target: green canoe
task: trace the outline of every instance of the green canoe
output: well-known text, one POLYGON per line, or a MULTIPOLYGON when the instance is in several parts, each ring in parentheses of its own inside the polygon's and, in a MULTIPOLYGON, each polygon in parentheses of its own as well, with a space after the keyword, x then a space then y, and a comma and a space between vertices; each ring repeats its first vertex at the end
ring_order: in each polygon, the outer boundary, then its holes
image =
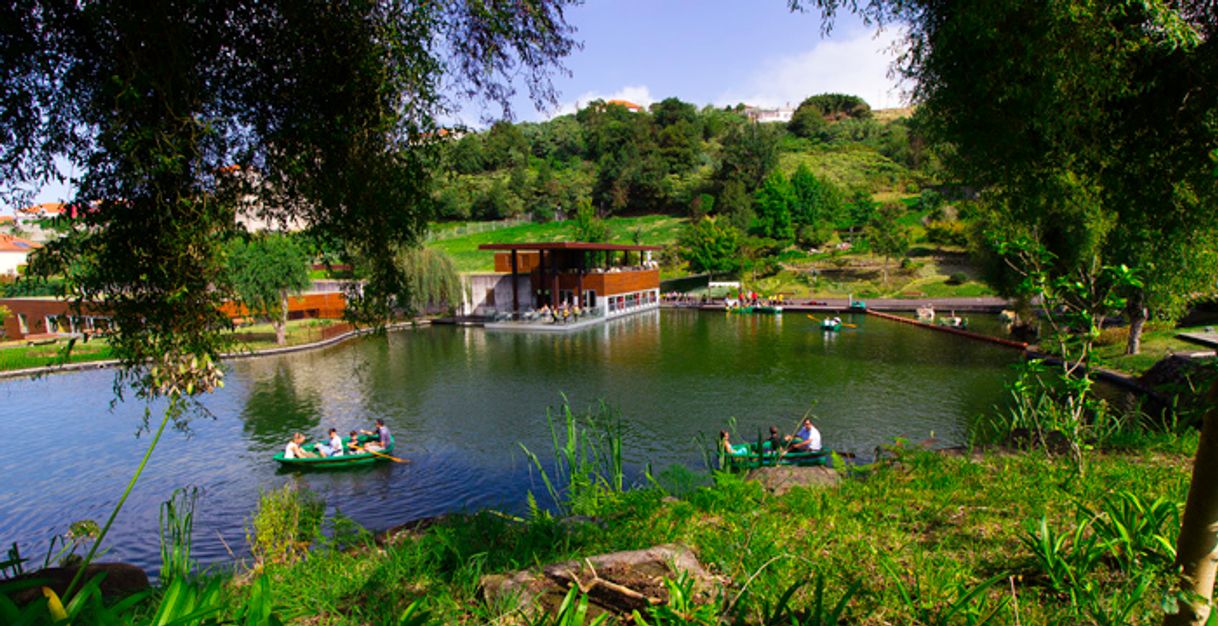
POLYGON ((839 322, 836 323, 831 320, 824 320, 821 325, 823 331, 835 332, 840 330, 842 324, 839 322))
MULTIPOLYGON (((386 455, 391 455, 394 447, 394 439, 391 434, 389 445, 383 450, 378 451, 379 454, 365 453, 348 454, 326 457, 294 458, 290 459, 285 457, 282 451, 274 456, 274 459, 282 465, 295 468, 322 469, 334 469, 363 466, 368 465, 381 461, 389 460, 386 455)), ((316 443, 307 443, 301 447, 307 452, 315 452, 316 443)), ((362 443, 374 440, 374 437, 366 435, 358 435, 358 441, 362 443)), ((349 438, 343 438, 343 445, 346 445, 349 438)))
POLYGON ((778 315, 782 313, 783 309, 781 306, 746 306, 742 307, 732 307, 727 309, 729 313, 746 314, 767 314, 778 315))
POLYGON ((770 449, 769 442, 763 442, 761 455, 756 453, 757 444, 743 444, 735 446, 735 452, 726 456, 727 465, 733 469, 752 469, 769 466, 822 466, 830 463, 832 451, 823 449, 818 451, 804 452, 788 452, 781 454, 777 454, 770 449))

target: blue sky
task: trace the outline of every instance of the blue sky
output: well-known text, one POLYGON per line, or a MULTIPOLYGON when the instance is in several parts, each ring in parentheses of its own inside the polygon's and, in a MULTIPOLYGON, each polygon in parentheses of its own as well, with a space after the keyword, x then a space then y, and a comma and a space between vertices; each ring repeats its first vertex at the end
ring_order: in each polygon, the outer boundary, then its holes
MULTIPOLYGON (((524 87, 512 106, 517 120, 540 121, 596 98, 622 98, 644 105, 671 96, 700 105, 726 105, 741 102, 765 106, 795 105, 806 96, 826 92, 842 92, 861 96, 878 109, 904 105, 898 85, 887 76, 893 56, 891 45, 899 33, 891 29, 881 32, 865 27, 851 14, 840 15, 830 37, 822 37, 820 15, 789 13, 783 0, 592 0, 568 12, 568 21, 578 29, 575 37, 585 45, 564 62, 572 76, 554 79, 561 95, 558 109, 539 113, 529 101, 524 87)), ((52 185, 36 194, 36 202, 54 202, 68 197, 70 190, 66 185, 52 185)), ((468 105, 455 120, 476 127, 482 126, 482 108, 468 105)))
MULTIPOLYGON (((891 29, 878 33, 848 14, 840 15, 830 37, 822 37, 820 15, 788 12, 784 0, 594 0, 567 13, 569 22, 578 28, 577 39, 584 41, 584 49, 573 54, 566 63, 573 76, 557 78, 563 112, 597 97, 620 97, 643 104, 673 95, 700 105, 745 103, 767 105, 796 104, 810 94, 826 92, 844 92, 859 95, 879 109, 903 104, 896 83, 887 76, 892 57, 891 45, 898 33, 891 29)), ((538 113, 523 95, 516 100, 515 115, 520 120, 542 120, 550 115, 538 113)), ((476 106, 465 109, 461 120, 475 126, 480 111, 476 106)))

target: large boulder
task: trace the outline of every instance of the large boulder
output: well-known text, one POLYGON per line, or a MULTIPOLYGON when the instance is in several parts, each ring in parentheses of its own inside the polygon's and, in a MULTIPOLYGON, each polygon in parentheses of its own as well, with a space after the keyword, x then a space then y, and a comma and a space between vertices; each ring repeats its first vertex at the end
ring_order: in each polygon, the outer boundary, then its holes
MULTIPOLYGON (((111 598, 124 597, 149 588, 150 584, 146 572, 137 566, 124 563, 97 563, 87 566, 81 582, 86 582, 99 574, 106 574, 99 587, 104 597, 111 598)), ((15 577, 7 582, 26 581, 38 579, 43 581, 40 586, 14 593, 12 599, 21 606, 42 597, 41 586, 49 587, 59 595, 63 595, 78 569, 77 567, 55 567, 40 570, 15 577)))
POLYGON ((481 581, 481 592, 488 601, 495 603, 512 603, 515 608, 525 611, 556 612, 571 587, 578 587, 589 596, 589 617, 605 613, 624 615, 668 600, 664 579, 677 579, 683 573, 693 581, 696 601, 710 601, 719 581, 706 571, 689 548, 675 544, 665 544, 646 549, 611 553, 549 565, 539 570, 524 570, 507 574, 495 574, 484 576, 481 581))
POLYGON ((753 469, 748 473, 748 478, 759 482, 770 492, 776 495, 782 495, 794 487, 819 488, 836 486, 841 480, 840 476, 834 469, 824 466, 805 467, 791 466, 778 466, 753 469))

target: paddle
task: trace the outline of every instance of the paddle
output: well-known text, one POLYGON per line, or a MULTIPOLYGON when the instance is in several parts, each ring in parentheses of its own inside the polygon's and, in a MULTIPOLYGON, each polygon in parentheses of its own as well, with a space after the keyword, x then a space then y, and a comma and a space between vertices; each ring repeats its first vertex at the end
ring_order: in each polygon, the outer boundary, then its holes
MULTIPOLYGON (((844 323, 844 322, 840 325, 850 328, 857 328, 857 325, 849 323, 844 323)), ((809 319, 815 322, 819 322, 820 320, 810 314, 805 314, 809 319)))
POLYGON ((366 447, 357 445, 354 448, 363 452, 371 454, 378 457, 382 457, 398 463, 411 463, 411 460, 398 458, 393 456, 368 449, 366 447))

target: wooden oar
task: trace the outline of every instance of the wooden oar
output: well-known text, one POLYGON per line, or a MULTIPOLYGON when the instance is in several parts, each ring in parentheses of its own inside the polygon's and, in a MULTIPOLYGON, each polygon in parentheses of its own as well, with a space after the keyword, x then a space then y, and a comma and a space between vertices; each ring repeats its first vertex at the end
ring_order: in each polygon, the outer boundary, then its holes
POLYGON ((806 314, 807 318, 815 322, 819 322, 819 320, 815 317, 810 314, 806 314))
POLYGON ((362 446, 356 445, 355 449, 371 454, 375 456, 384 458, 399 463, 411 463, 411 460, 398 458, 393 456, 368 449, 362 446))

